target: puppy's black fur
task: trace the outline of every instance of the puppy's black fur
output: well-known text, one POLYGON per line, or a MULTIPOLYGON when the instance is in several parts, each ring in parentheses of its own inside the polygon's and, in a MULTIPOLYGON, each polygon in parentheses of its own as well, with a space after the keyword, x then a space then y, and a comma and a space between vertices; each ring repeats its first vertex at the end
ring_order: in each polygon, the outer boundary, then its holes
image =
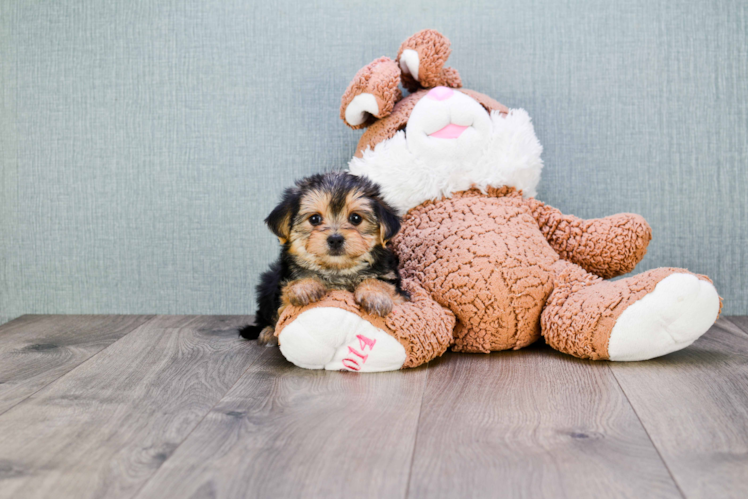
POLYGON ((409 294, 401 288, 401 281, 398 270, 398 258, 387 243, 400 230, 400 220, 393 209, 382 199, 379 186, 368 179, 343 172, 312 175, 298 181, 294 187, 286 189, 280 202, 264 221, 282 243, 280 256, 261 277, 256 293, 258 305, 254 324, 240 329, 240 336, 250 340, 256 340, 265 327, 275 327, 282 302, 281 298, 284 285, 295 280, 311 277, 318 278, 331 288, 353 291, 358 284, 367 279, 373 278, 392 284, 399 295, 407 300, 409 294), (302 196, 313 191, 329 194, 330 209, 334 212, 344 211, 347 198, 350 193, 356 191, 368 199, 383 236, 368 252, 365 266, 354 274, 337 272, 333 269, 314 270, 304 266, 291 250, 294 225, 303 222, 298 219, 302 196))

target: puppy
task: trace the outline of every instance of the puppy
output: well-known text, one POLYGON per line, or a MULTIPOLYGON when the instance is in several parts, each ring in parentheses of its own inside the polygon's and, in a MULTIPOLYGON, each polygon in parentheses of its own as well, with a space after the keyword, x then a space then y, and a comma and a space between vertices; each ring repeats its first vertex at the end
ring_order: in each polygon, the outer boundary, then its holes
POLYGON ((282 310, 289 305, 304 306, 320 300, 329 290, 338 289, 353 292, 356 301, 365 311, 382 316, 389 314, 395 304, 402 302, 410 298, 401 287, 397 256, 386 244, 400 229, 400 221, 395 212, 382 198, 378 186, 366 178, 343 172, 319 174, 297 181, 295 186, 286 190, 280 203, 264 221, 278 238, 282 246, 280 257, 261 277, 257 290, 258 309, 256 315, 256 324, 244 328, 239 332, 245 339, 258 339, 261 344, 277 344, 274 329, 282 310))

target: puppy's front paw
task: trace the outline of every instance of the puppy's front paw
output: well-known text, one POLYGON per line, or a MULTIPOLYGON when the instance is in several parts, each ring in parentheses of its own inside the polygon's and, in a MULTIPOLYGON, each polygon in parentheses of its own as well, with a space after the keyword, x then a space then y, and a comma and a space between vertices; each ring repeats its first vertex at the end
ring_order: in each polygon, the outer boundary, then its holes
POLYGON ((289 303, 298 307, 302 307, 321 300, 327 292, 326 288, 319 280, 311 279, 303 279, 292 283, 287 286, 285 295, 289 303))
POLYGON ((396 292, 394 286, 382 281, 374 279, 367 279, 357 286, 354 295, 355 300, 366 312, 379 315, 383 317, 388 315, 392 310, 395 301, 393 299, 396 292))
POLYGON ((392 311, 393 305, 393 301, 389 294, 381 292, 364 291, 360 292, 356 292, 355 297, 356 301, 366 312, 384 317, 388 315, 392 311))
POLYGON ((263 329, 260 333, 258 337, 257 341, 259 345, 272 346, 278 346, 278 340, 274 333, 273 327, 268 326, 263 329))

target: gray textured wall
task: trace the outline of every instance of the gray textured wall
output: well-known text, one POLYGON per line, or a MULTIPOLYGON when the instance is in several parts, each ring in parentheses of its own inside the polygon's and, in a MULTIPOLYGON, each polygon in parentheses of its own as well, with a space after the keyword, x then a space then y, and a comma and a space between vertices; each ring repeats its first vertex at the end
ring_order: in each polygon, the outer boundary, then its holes
POLYGON ((350 131, 337 119, 340 94, 359 68, 381 54, 394 57, 401 41, 417 30, 433 26, 452 38, 451 65, 458 68, 467 86, 529 111, 545 149, 546 166, 538 197, 566 212, 589 218, 626 210, 643 214, 654 228, 654 240, 639 270, 670 264, 709 274, 726 300, 726 313, 748 314, 748 12, 746 2, 558 1, 475 2, 382 2, 54 1, 0 1, 0 258, 0 316, 11 317, 24 313, 245 313, 254 309, 253 290, 258 272, 276 255, 276 242, 261 224, 283 187, 304 174, 343 167, 352 154, 359 132, 350 131))

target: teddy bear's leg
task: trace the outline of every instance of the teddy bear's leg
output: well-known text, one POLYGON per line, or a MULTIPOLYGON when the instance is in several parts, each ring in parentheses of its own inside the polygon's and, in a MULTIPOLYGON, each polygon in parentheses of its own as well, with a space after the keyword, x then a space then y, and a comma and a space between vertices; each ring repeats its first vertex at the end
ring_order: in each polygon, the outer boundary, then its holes
POLYGON ((416 284, 404 281, 402 286, 411 293, 411 300, 395 306, 391 313, 384 318, 366 313, 356 303, 351 293, 342 291, 331 292, 319 302, 302 308, 290 306, 283 311, 276 330, 282 354, 291 362, 302 368, 370 372, 395 370, 420 365, 442 354, 451 343, 455 320, 452 313, 438 305, 416 284))
POLYGON ((557 350, 582 358, 634 361, 650 359, 676 351, 688 346, 709 329, 718 316, 721 305, 719 297, 709 278, 676 268, 658 268, 618 281, 605 281, 566 261, 559 261, 556 265, 557 273, 553 292, 541 317, 542 332, 548 343, 557 350))

